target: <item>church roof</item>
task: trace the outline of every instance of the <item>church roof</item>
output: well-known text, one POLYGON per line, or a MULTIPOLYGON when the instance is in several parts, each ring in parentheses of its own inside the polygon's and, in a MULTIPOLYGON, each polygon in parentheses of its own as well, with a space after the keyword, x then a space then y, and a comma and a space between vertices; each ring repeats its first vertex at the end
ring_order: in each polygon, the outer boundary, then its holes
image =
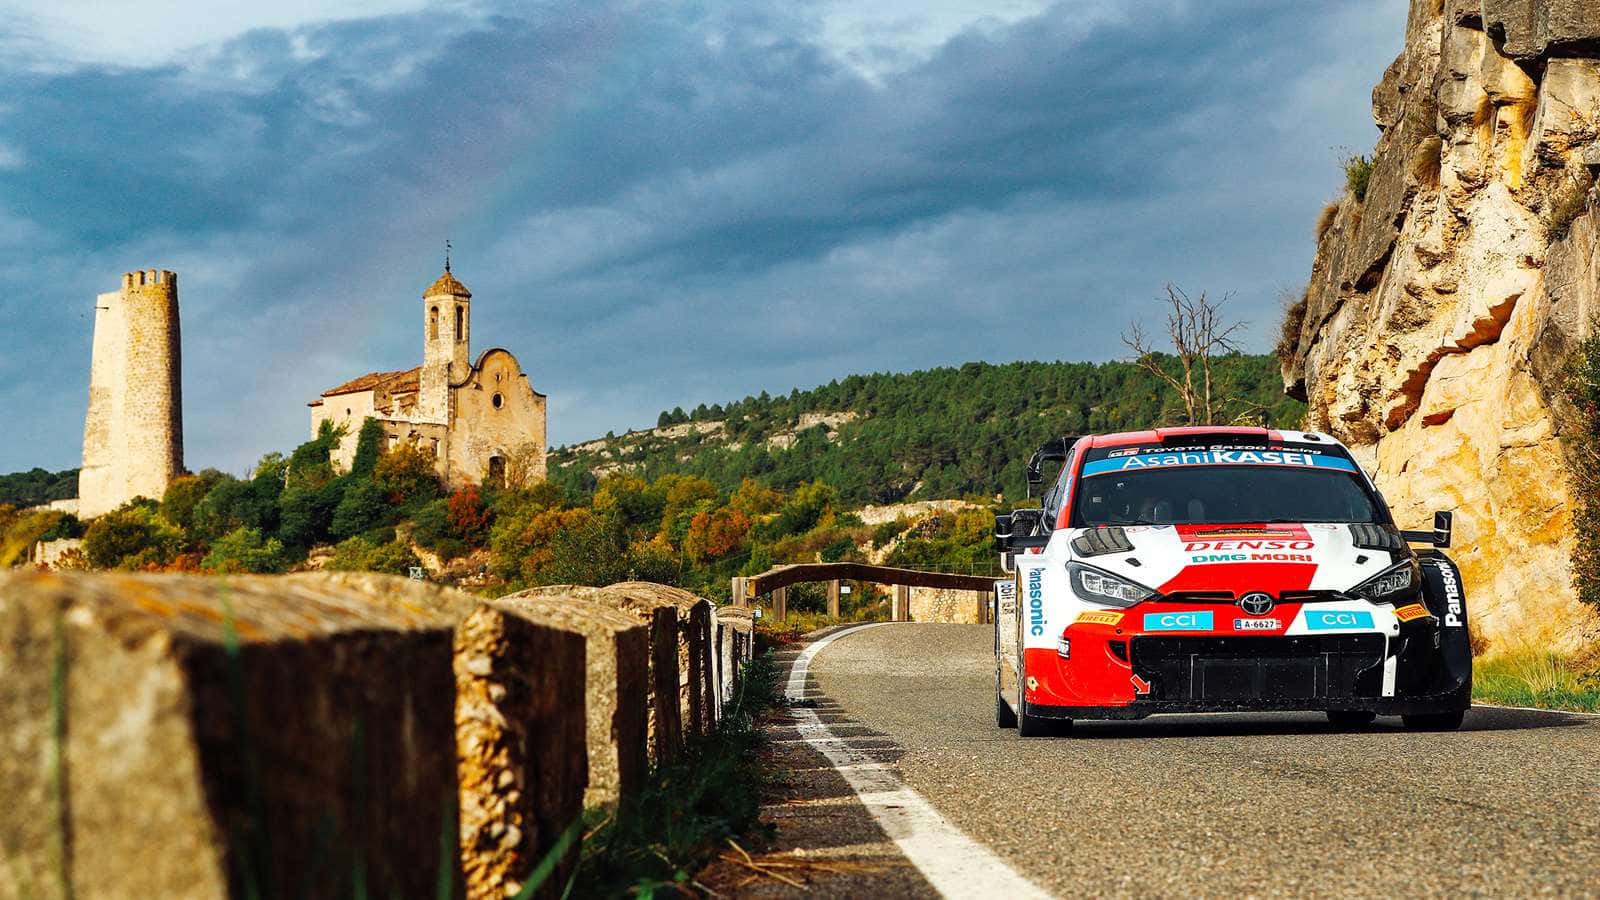
POLYGON ((390 393, 401 393, 418 390, 420 367, 407 370, 369 373, 323 392, 321 396, 326 397, 372 390, 381 386, 386 387, 390 393))
POLYGON ((449 295, 470 298, 472 293, 447 269, 441 275, 424 293, 423 298, 441 295, 449 295))

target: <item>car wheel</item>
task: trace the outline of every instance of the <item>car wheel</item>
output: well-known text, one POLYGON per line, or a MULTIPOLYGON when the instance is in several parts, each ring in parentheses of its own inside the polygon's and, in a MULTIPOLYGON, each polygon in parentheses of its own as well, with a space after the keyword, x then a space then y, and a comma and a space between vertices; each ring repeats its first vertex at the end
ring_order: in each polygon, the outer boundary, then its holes
POLYGON ((1462 724, 1464 716, 1463 709, 1451 712, 1403 715, 1402 720, 1405 727, 1412 730, 1431 731, 1450 731, 1458 729, 1462 724))
POLYGON ((1359 728, 1371 724, 1376 717, 1376 712, 1365 710, 1327 710, 1326 714, 1329 721, 1332 725, 1341 728, 1359 728))
POLYGON ((1072 725, 1072 719, 1063 719, 1045 718, 1028 715, 1027 702, 1023 700, 1017 713, 1017 725, 1019 737, 1041 737, 1062 735, 1070 732, 1072 725))
POLYGON ((999 728, 1018 728, 1018 718, 1016 713, 1005 700, 997 689, 996 698, 996 723, 999 728))

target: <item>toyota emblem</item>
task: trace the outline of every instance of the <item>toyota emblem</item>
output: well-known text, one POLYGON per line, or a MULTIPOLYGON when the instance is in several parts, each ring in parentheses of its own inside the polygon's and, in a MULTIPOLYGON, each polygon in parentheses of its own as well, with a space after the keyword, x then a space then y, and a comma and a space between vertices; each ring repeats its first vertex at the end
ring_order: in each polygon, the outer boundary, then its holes
POLYGON ((1263 616, 1271 612, 1274 607, 1275 602, 1271 596, 1262 592, 1251 592, 1240 597, 1237 604, 1244 613, 1253 616, 1263 616))

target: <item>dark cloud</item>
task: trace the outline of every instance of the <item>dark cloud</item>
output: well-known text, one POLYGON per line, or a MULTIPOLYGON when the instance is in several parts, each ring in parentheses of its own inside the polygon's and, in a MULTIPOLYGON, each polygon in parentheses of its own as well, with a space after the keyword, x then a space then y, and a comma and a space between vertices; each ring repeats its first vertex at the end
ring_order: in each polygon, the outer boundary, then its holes
POLYGON ((789 4, 743 3, 685 11, 676 4, 568 3, 509 7, 502 14, 426 13, 248 34, 159 69, 81 67, 62 72, 3 71, 12 95, 0 109, 0 142, 21 164, 0 168, 0 273, 16 286, 4 303, 18 336, 0 355, 0 407, 25 438, 0 450, 0 470, 75 463, 86 389, 91 299, 127 268, 164 266, 182 271, 188 462, 241 469, 264 450, 291 447, 308 429, 305 400, 359 372, 416 363, 421 289, 436 276, 443 237, 455 238, 459 273, 475 293, 475 336, 518 352, 536 386, 550 394, 555 443, 652 423, 656 409, 805 386, 854 372, 1021 358, 1108 358, 1120 354, 1117 335, 1167 281, 1228 292, 1264 347, 1278 292, 1309 271, 1311 219, 1339 183, 1331 147, 1372 143, 1366 94, 1402 39, 1404 3, 1186 3, 1149 0, 1090 21, 1074 3, 1008 26, 962 32, 925 59, 872 80, 841 63, 789 4))

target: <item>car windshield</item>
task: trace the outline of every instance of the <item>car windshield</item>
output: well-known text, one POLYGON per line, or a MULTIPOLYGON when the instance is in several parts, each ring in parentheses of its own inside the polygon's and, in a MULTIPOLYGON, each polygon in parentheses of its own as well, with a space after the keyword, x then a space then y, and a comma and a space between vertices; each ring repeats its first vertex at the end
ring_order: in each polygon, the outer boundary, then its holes
POLYGON ((1276 522, 1323 522, 1388 523, 1388 518, 1356 475, 1324 469, 1255 465, 1230 466, 1188 465, 1101 474, 1080 479, 1070 522, 1071 526, 1158 524, 1254 524, 1276 522))

